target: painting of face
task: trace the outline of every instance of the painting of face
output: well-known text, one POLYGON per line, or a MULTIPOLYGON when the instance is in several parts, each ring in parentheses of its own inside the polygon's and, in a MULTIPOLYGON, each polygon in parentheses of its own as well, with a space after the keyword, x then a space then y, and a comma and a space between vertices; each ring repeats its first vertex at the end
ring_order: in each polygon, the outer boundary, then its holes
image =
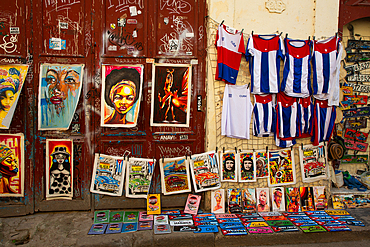
POLYGON ((14 94, 11 90, 7 90, 2 94, 0 94, 0 105, 3 110, 7 112, 8 112, 12 105, 13 105, 15 98, 14 94))
POLYGON ((84 65, 82 64, 71 65, 61 64, 42 64, 40 68, 39 104, 39 113, 38 122, 39 130, 67 130, 69 127, 75 112, 79 99, 82 88, 84 65))
POLYGON ((134 103, 135 97, 135 88, 130 87, 126 85, 123 85, 118 88, 113 94, 113 100, 115 108, 116 111, 120 114, 126 114, 132 107, 134 103))

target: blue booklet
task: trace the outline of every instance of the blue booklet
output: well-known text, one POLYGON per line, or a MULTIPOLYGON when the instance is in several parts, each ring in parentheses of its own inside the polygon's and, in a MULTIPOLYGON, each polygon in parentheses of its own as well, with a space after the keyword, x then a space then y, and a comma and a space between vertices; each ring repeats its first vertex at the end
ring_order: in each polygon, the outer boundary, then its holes
POLYGON ((121 233, 122 225, 122 223, 110 223, 112 224, 108 224, 108 226, 107 226, 105 234, 121 233))
POLYGON ((88 235, 91 235, 104 234, 107 227, 107 224, 93 224, 88 233, 88 235))

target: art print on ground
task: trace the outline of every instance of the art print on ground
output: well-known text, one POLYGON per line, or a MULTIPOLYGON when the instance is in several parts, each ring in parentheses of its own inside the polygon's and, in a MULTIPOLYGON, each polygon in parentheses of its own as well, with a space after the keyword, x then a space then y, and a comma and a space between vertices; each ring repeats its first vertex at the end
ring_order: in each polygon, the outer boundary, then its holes
POLYGON ((270 210, 270 205, 269 192, 269 188, 256 188, 257 206, 257 211, 260 212, 269 212, 270 210))
POLYGON ((95 193, 108 195, 115 196, 121 196, 122 194, 125 175, 125 169, 126 165, 123 157, 112 156, 101 154, 95 154, 94 168, 93 170, 91 184, 90 188, 90 192, 95 193))
POLYGON ((219 189, 215 190, 212 190, 211 193, 211 212, 214 213, 225 213, 225 190, 223 189, 219 189))
POLYGON ((102 65, 102 82, 101 105, 101 126, 108 127, 136 127, 139 115, 142 90, 144 65, 102 65))
POLYGON ((272 211, 285 211, 285 191, 284 187, 274 187, 276 188, 271 188, 272 206, 272 211))
POLYGON ((160 159, 160 164, 162 193, 165 195, 183 193, 187 192, 191 192, 190 178, 190 174, 188 160, 184 157, 170 158, 160 159))
POLYGON ((1 65, 0 68, 0 129, 9 129, 18 100, 24 84, 28 69, 29 65, 1 65))
POLYGON ((191 68, 192 68, 190 64, 153 64, 152 87, 151 118, 150 126, 162 126, 185 127, 189 127, 190 115, 191 89, 191 76, 192 78, 191 68))
POLYGON ((302 176, 302 182, 312 182, 327 178, 327 173, 328 173, 326 164, 327 162, 326 147, 322 142, 318 146, 308 145, 300 146, 299 148, 300 160, 302 176))
POLYGON ((126 197, 139 198, 147 198, 147 196, 150 186, 156 160, 150 159, 134 158, 130 158, 127 162, 126 181, 126 197))
POLYGON ((72 140, 66 139, 47 139, 46 142, 46 197, 47 200, 52 199, 56 199, 60 198, 67 199, 72 199, 73 195, 73 144, 72 140))
POLYGON ((0 134, 0 197, 24 197, 24 171, 25 173, 24 164, 24 135, 21 133, 17 134, 0 134))

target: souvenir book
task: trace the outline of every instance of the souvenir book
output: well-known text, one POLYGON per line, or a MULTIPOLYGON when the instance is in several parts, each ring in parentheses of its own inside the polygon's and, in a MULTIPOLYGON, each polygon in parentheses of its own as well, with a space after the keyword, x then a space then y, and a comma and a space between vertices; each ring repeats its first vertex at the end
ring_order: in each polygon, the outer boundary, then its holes
POLYGON ((88 233, 88 235, 93 235, 104 234, 107 227, 107 224, 102 224, 98 223, 100 224, 93 224, 88 233))
POLYGON ((122 223, 112 223, 108 224, 106 229, 105 234, 108 234, 121 233, 122 227, 122 223))
POLYGON ((139 212, 137 211, 126 211, 124 217, 124 222, 127 223, 134 222, 138 222, 139 216, 139 212))
POLYGON ((148 215, 147 212, 143 211, 140 211, 139 214, 139 221, 153 221, 154 218, 153 215, 148 215))
POLYGON ((154 234, 166 234, 171 233, 171 228, 169 224, 157 224, 159 225, 154 225, 154 234))
POLYGON ((122 224, 122 228, 121 232, 124 233, 129 232, 133 232, 137 231, 137 229, 138 223, 136 222, 133 222, 129 223, 124 223, 122 224))
POLYGON ((100 211, 95 211, 94 214, 94 222, 95 224, 100 223, 109 223, 109 212, 111 211, 107 210, 104 210, 100 211))
POLYGON ((158 225, 169 224, 168 217, 168 215, 154 215, 154 225, 158 225))
POLYGON ((147 201, 147 213, 148 215, 161 214, 161 209, 160 194, 148 194, 147 201))
POLYGON ((145 230, 152 230, 153 228, 153 221, 139 221, 138 224, 138 229, 137 229, 138 231, 145 230))
POLYGON ((123 211, 110 211, 109 214, 109 223, 119 223, 123 222, 124 218, 124 216, 125 212, 123 211))
POLYGON ((187 201, 185 205, 185 208, 184 213, 196 215, 198 211, 200 203, 201 197, 202 196, 198 195, 189 194, 188 197, 187 201))

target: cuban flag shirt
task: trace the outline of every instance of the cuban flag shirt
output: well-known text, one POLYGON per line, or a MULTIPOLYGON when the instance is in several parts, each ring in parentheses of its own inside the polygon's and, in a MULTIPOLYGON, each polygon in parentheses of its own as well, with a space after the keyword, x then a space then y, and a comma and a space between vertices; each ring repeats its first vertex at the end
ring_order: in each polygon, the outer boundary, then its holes
POLYGON ((312 94, 310 77, 311 75, 311 65, 310 67, 311 53, 310 49, 311 47, 311 42, 307 40, 294 40, 286 38, 285 41, 285 47, 286 51, 284 65, 283 79, 281 85, 281 91, 285 92, 286 95, 293 97, 307 97, 312 94))
POLYGON ((334 36, 324 40, 314 41, 313 46, 312 66, 313 68, 313 95, 316 99, 323 100, 328 100, 328 105, 331 106, 333 105, 338 106, 339 104, 339 82, 340 64, 342 53, 342 46, 339 38, 334 36))
POLYGON ((225 26, 224 24, 219 25, 216 37, 215 45, 217 49, 217 61, 216 74, 215 79, 224 81, 235 85, 240 65, 241 61, 241 57, 245 50, 244 42, 243 33, 237 30, 234 30, 225 26))
POLYGON ((285 50, 283 44, 283 42, 279 35, 251 35, 248 41, 247 48, 245 55, 247 62, 249 62, 249 68, 251 76, 251 93, 256 94, 274 93, 278 93, 279 91, 280 75, 279 77, 280 65, 280 59, 284 59, 285 50))

